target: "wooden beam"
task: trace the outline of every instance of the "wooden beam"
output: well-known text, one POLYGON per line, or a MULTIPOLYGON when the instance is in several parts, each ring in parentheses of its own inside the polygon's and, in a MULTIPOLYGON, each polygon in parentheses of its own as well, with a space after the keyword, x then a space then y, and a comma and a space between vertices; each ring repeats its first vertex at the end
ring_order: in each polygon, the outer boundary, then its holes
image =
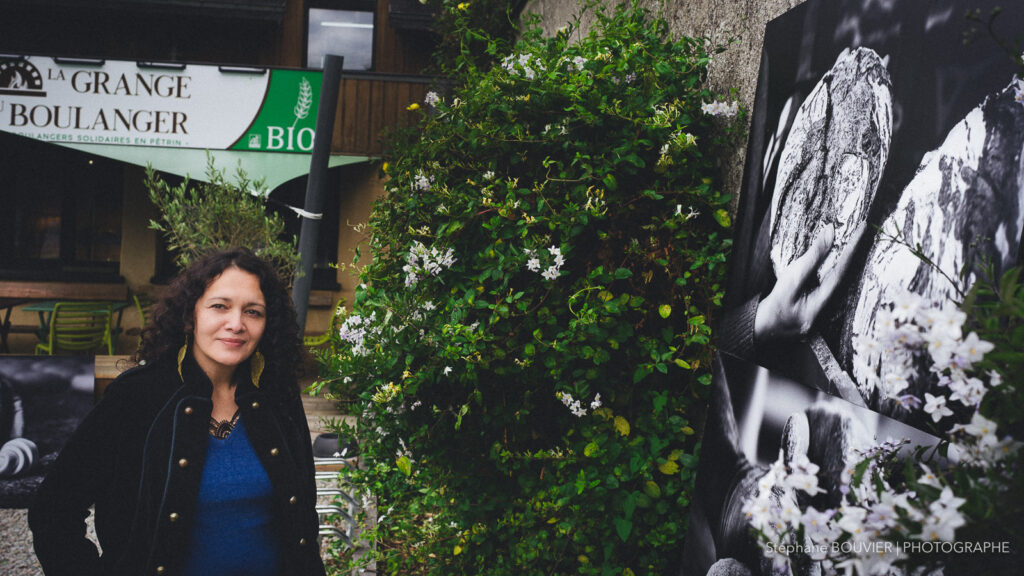
POLYGON ((126 284, 120 283, 81 283, 0 281, 0 298, 30 299, 39 300, 98 300, 121 301, 128 300, 128 288, 126 284))

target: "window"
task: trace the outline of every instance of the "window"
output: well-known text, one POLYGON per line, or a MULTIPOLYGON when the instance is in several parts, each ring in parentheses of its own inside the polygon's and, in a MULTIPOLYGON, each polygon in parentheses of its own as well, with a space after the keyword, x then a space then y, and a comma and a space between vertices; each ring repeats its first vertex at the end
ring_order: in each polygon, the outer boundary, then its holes
POLYGON ((70 280, 94 281, 118 275, 121 247, 122 200, 124 185, 123 168, 119 163, 55 145, 0 132, 0 206, 5 206, 0 212, 0 272, 7 279, 70 280))
POLYGON ((307 42, 306 65, 311 68, 322 68, 325 54, 336 54, 344 57, 343 70, 371 70, 373 66, 374 14, 372 6, 366 6, 364 2, 345 2, 337 8, 313 7, 308 8, 307 27, 307 42))

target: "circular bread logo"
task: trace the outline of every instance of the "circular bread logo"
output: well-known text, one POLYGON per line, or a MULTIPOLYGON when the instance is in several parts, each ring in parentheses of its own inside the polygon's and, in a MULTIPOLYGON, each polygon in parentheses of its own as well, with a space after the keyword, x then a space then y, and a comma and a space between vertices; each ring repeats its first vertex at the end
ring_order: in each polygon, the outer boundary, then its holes
POLYGON ((44 96, 42 77, 36 67, 26 60, 22 59, 0 61, 0 95, 39 96, 44 96))

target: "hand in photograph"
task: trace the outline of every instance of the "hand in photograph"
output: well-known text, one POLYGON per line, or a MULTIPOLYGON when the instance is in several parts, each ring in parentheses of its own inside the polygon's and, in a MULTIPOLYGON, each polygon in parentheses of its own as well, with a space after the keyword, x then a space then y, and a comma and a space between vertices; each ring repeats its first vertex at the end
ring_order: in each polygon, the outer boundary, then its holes
POLYGON ((867 225, 862 223, 854 232, 836 260, 836 265, 819 277, 819 270, 832 251, 835 239, 835 232, 832 226, 825 227, 805 253, 780 271, 776 282, 770 292, 758 305, 754 321, 754 343, 761 343, 779 339, 802 339, 809 334, 820 313, 831 298, 848 268, 853 255, 867 225))

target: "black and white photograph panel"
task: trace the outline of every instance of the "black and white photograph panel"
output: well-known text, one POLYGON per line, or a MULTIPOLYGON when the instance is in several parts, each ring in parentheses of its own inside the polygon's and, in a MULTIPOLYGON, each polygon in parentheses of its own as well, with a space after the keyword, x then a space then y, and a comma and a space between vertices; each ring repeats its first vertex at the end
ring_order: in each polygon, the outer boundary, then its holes
POLYGON ((1020 55, 1006 49, 1024 31, 1024 4, 973 0, 809 0, 767 24, 726 294, 717 344, 729 356, 755 362, 825 391, 918 426, 927 426, 927 416, 908 407, 935 382, 887 382, 887 363, 877 345, 892 311, 899 306, 948 312, 980 277, 998 274, 1021 261, 1021 237, 1024 230, 1024 82, 1020 77, 1020 55), (987 27, 992 10, 1001 3, 1003 10, 987 27))
POLYGON ((36 490, 64 444, 94 405, 94 362, 92 356, 0 356, 0 508, 27 508, 36 490))
MULTIPOLYGON (((851 487, 850 469, 879 446, 899 446, 892 450, 897 454, 908 454, 915 446, 936 446, 939 440, 925 432, 749 363, 735 362, 728 367, 716 360, 711 405, 705 429, 680 576, 766 576, 773 573, 772 559, 754 537, 748 506, 759 494, 759 487, 769 475, 773 465, 809 469, 818 493, 811 498, 800 492, 795 503, 801 511, 839 509, 851 487)), ((817 562, 814 566, 791 565, 792 574, 825 575, 844 572, 817 562)))

